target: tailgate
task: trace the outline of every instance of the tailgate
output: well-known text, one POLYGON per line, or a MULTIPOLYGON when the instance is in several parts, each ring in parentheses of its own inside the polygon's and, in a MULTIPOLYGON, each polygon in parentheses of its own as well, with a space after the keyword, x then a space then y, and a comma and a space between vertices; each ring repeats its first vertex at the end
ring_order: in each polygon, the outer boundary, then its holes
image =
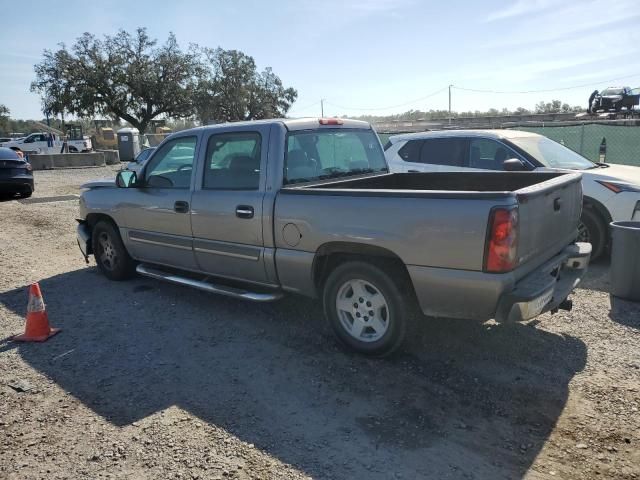
POLYGON ((582 208, 582 197, 581 174, 570 173, 516 191, 519 208, 518 264, 522 265, 528 262, 539 264, 552 257, 577 238, 577 229, 582 208))

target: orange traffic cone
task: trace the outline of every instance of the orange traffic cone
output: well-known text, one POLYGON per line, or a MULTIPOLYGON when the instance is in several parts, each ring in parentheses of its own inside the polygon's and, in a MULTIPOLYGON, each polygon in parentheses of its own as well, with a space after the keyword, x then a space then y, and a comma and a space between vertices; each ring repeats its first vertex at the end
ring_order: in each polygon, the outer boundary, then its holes
POLYGON ((26 320, 25 334, 13 336, 13 341, 34 342, 41 342, 45 341, 50 337, 58 333, 61 329, 50 327, 42 295, 38 283, 35 283, 30 286, 26 320))

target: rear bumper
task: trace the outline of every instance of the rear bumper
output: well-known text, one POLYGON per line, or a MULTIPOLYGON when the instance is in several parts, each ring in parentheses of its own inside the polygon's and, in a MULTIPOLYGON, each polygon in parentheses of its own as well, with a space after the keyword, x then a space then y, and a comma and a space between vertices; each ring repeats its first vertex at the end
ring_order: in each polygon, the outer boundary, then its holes
POLYGON ((32 191, 34 190, 34 181, 33 176, 29 175, 18 175, 10 177, 0 177, 0 191, 23 191, 27 190, 32 191))
POLYGON ((513 290, 501 296, 496 311, 495 319, 500 322, 528 320, 548 311, 557 309, 567 298, 580 281, 587 270, 591 252, 591 244, 585 243, 576 243, 566 248, 558 255, 519 281, 513 290))
POLYGON ((518 279, 514 273, 499 274, 416 266, 407 266, 422 312, 429 316, 481 320, 487 320, 494 318, 498 321, 517 321, 529 319, 547 311, 557 308, 568 296, 586 272, 591 252, 591 244, 577 243, 568 246, 561 252, 527 275, 518 279))

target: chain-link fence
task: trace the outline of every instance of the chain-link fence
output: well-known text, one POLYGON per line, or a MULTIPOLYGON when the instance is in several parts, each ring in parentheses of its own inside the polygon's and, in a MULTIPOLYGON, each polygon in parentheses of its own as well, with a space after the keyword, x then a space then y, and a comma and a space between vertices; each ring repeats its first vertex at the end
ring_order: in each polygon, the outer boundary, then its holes
POLYGON ((640 166, 640 126, 632 126, 597 124, 581 124, 568 126, 540 126, 532 127, 524 126, 514 127, 518 129, 540 134, 558 142, 575 151, 592 161, 599 161, 600 157, 601 147, 607 163, 613 163, 640 166))
MULTIPOLYGON (((640 126, 634 125, 616 125, 592 123, 582 123, 573 125, 515 126, 511 128, 540 134, 560 143, 595 162, 600 161, 601 145, 606 163, 613 163, 640 166, 640 126)), ((383 145, 387 143, 389 137, 400 133, 379 132, 378 134, 383 145)))

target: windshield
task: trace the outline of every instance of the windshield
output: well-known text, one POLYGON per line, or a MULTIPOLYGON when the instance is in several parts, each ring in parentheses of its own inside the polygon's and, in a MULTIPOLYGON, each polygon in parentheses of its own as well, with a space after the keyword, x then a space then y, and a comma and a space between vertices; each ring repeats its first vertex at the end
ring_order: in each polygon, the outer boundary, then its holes
POLYGON ((539 136, 510 138, 509 141, 529 154, 546 167, 579 170, 594 168, 597 165, 588 160, 574 151, 560 144, 545 137, 539 136))
POLYGON ((324 129, 320 130, 292 132, 288 135, 287 144, 287 155, 285 161, 284 183, 297 183, 365 173, 384 172, 388 170, 382 149, 378 138, 373 130, 339 129, 324 129))
POLYGON ((602 93, 603 96, 617 95, 621 95, 623 93, 623 89, 621 88, 614 88, 612 89, 605 89, 602 93))

